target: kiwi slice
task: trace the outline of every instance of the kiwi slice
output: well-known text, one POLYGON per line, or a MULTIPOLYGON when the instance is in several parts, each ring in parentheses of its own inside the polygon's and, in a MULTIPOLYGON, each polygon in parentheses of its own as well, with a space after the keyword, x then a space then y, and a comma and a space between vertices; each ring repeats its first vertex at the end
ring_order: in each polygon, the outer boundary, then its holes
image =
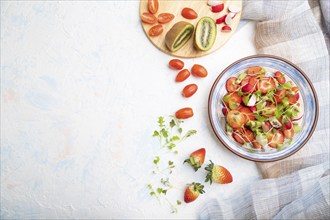
POLYGON ((178 50, 185 45, 188 40, 190 39, 193 34, 194 30, 194 26, 191 24, 187 22, 183 21, 176 23, 167 33, 165 37, 165 43, 169 50, 173 52, 174 52, 178 50))
POLYGON ((200 50, 205 51, 210 50, 213 45, 215 41, 217 32, 216 24, 214 20, 212 18, 208 17, 202 17, 198 22, 196 27, 194 43, 196 48, 200 50))

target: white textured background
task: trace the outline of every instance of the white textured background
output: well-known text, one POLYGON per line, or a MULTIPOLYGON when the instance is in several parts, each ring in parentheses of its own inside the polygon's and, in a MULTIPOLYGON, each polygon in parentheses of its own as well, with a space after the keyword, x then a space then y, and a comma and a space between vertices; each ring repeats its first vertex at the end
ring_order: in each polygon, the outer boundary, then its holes
POLYGON ((166 66, 171 57, 156 49, 146 38, 139 21, 139 1, 67 2, 25 1, 13 2, 1 1, 1 219, 22 218, 122 218, 196 218, 200 208, 210 197, 228 197, 240 187, 246 186, 260 177, 255 164, 237 157, 221 146, 210 128, 207 112, 208 94, 215 78, 228 65, 239 58, 256 53, 253 45, 254 25, 250 22, 237 32, 223 48, 206 57, 184 60, 188 69, 197 62, 208 68, 209 76, 204 79, 190 78, 182 84, 174 83, 176 72, 166 66), (196 115, 184 123, 184 129, 197 129, 199 133, 180 145, 178 156, 165 154, 177 163, 172 182, 178 187, 167 195, 170 200, 182 199, 185 184, 194 181, 204 181, 205 172, 201 170, 196 175, 188 165, 182 165, 182 161, 195 149, 205 147, 207 151, 207 158, 226 167, 232 172, 234 179, 233 184, 205 186, 207 193, 191 204, 182 204, 177 214, 172 214, 165 201, 160 205, 155 198, 150 198, 146 185, 158 181, 151 173, 153 156, 161 154, 157 140, 151 137, 159 115, 168 115, 185 106, 192 106, 196 115), (192 98, 184 99, 180 94, 181 90, 187 83, 197 83, 200 89, 192 98))

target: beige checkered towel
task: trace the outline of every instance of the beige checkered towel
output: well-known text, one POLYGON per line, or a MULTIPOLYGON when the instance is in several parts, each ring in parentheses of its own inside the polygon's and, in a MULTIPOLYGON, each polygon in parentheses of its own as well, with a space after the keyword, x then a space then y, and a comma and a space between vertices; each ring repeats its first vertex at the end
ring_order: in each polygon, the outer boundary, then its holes
POLYGON ((329 44, 330 0, 311 1, 303 0, 295 1, 273 0, 245 0, 243 7, 243 18, 257 21, 255 42, 258 53, 271 54, 283 57, 293 62, 303 69, 313 83, 318 95, 320 110, 318 125, 311 139, 302 149, 292 156, 280 161, 269 163, 259 163, 258 165, 265 179, 257 182, 251 186, 239 192, 232 198, 223 200, 219 199, 212 200, 205 205, 200 214, 200 219, 326 219, 330 219, 330 204, 329 131, 329 55, 327 48, 329 44))

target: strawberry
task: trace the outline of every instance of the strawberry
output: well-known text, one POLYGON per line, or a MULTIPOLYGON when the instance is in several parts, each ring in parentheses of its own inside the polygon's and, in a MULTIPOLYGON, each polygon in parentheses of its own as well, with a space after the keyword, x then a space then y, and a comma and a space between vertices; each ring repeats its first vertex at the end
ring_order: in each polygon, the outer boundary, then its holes
POLYGON ((219 165, 214 165, 214 163, 210 160, 211 163, 204 169, 208 171, 205 182, 211 181, 210 182, 211 185, 213 181, 214 182, 221 184, 225 184, 230 183, 233 181, 233 178, 231 174, 226 168, 219 165))
POLYGON ((193 182, 192 184, 188 185, 185 191, 184 196, 184 200, 187 204, 188 203, 192 202, 197 199, 199 195, 204 193, 205 191, 203 190, 204 186, 203 185, 199 183, 195 183, 193 182))
POLYGON ((191 153, 189 159, 187 159, 183 162, 185 163, 187 162, 189 164, 193 167, 196 172, 201 166, 204 162, 205 156, 205 152, 206 154, 205 148, 201 148, 201 149, 195 151, 191 153))

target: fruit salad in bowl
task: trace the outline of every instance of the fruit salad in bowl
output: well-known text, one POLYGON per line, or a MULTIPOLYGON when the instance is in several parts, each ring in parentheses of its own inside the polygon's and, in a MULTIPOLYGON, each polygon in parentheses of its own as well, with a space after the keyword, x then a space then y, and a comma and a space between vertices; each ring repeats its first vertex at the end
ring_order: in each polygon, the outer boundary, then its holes
POLYGON ((300 149, 308 140, 312 134, 317 122, 318 112, 318 106, 316 93, 310 81, 304 73, 296 66, 290 62, 278 57, 267 55, 258 55, 241 59, 228 67, 219 75, 212 88, 209 99, 209 116, 212 127, 216 135, 219 139, 229 150, 242 157, 251 160, 264 162, 282 159, 292 154, 300 149))

